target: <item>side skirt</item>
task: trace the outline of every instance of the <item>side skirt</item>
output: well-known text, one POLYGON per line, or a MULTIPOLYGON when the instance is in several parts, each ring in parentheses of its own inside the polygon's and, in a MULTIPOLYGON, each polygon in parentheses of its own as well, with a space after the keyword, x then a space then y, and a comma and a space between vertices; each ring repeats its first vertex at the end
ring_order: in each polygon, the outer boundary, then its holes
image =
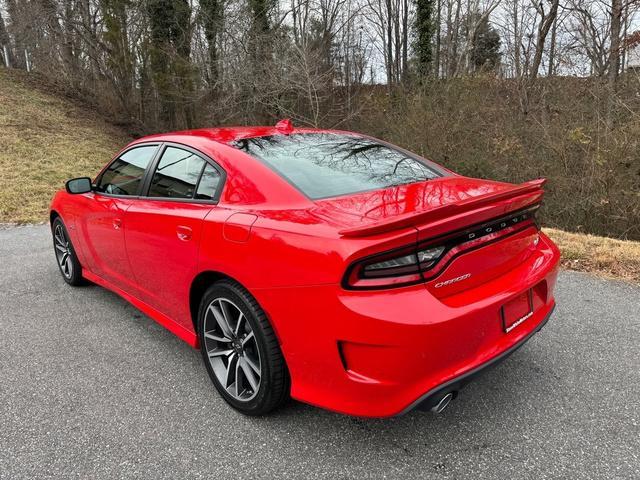
POLYGON ((83 268, 82 273, 83 277, 90 281, 103 287, 117 294, 130 303, 138 309, 194 348, 199 348, 199 342, 196 334, 162 313, 132 295, 117 287, 106 280, 83 268))

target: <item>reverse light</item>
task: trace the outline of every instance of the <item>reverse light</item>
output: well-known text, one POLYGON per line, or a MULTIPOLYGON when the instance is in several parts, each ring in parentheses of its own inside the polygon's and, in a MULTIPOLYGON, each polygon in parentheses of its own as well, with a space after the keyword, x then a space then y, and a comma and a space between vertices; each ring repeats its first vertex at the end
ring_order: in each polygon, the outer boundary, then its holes
POLYGON ((382 275, 386 275, 414 273, 418 273, 419 270, 428 268, 435 264, 445 250, 445 246, 437 246, 404 255, 393 257, 372 263, 365 263, 362 268, 362 272, 365 277, 374 277, 382 275))
POLYGON ((416 246, 410 247, 371 257, 356 264, 350 273, 348 282, 352 286, 359 286, 365 284, 371 288, 408 284, 423 281, 423 272, 433 267, 447 250, 444 244, 418 250, 416 246))
POLYGON ((417 255, 419 263, 422 269, 428 268, 435 264, 445 250, 445 246, 440 246, 432 248, 417 251, 417 255))
POLYGON ((416 264, 416 257, 413 253, 409 255, 404 255, 404 256, 383 261, 374 263, 364 266, 364 272, 373 272, 392 268, 409 266, 416 264))
POLYGON ((414 247, 408 247, 403 249, 397 250, 384 254, 374 256, 367 260, 358 263, 353 272, 357 278, 371 279, 382 278, 389 278, 410 276, 412 280, 419 279, 419 272, 417 255, 414 247))

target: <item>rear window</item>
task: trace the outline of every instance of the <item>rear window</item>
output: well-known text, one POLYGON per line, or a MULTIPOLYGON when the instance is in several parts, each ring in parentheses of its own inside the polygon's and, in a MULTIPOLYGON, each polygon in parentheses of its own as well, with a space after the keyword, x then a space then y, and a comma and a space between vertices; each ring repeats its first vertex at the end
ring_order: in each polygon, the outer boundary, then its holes
POLYGON ((354 135, 326 133, 302 133, 300 134, 266 136, 239 140, 234 143, 235 147, 263 161, 312 199, 325 198, 384 188, 392 186, 423 181, 442 176, 439 172, 418 158, 374 140, 354 135))

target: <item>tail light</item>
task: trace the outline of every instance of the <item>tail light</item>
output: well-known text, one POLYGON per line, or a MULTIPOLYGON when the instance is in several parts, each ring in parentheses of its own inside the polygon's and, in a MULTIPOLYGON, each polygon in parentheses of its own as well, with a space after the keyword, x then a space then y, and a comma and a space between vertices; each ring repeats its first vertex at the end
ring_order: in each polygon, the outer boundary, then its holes
POLYGON ((439 274, 447 263, 459 254, 467 250, 529 227, 535 224, 535 212, 540 206, 535 206, 489 222, 462 231, 454 232, 445 236, 403 248, 371 256, 355 262, 348 269, 342 286, 351 289, 368 289, 398 287, 423 282, 439 274))

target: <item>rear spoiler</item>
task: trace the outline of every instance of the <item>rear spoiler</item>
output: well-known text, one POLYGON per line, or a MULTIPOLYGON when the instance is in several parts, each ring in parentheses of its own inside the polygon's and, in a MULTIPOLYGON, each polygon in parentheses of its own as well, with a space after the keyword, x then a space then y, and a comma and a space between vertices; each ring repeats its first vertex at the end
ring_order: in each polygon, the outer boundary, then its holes
POLYGON ((400 215, 383 221, 372 223, 359 227, 350 228, 341 230, 339 234, 345 237, 360 237, 373 235, 394 230, 419 224, 431 222, 462 213, 494 203, 510 199, 527 194, 539 193, 531 203, 538 202, 543 193, 542 187, 546 183, 546 179, 542 178, 516 185, 501 191, 472 197, 462 201, 441 206, 424 212, 400 215))

